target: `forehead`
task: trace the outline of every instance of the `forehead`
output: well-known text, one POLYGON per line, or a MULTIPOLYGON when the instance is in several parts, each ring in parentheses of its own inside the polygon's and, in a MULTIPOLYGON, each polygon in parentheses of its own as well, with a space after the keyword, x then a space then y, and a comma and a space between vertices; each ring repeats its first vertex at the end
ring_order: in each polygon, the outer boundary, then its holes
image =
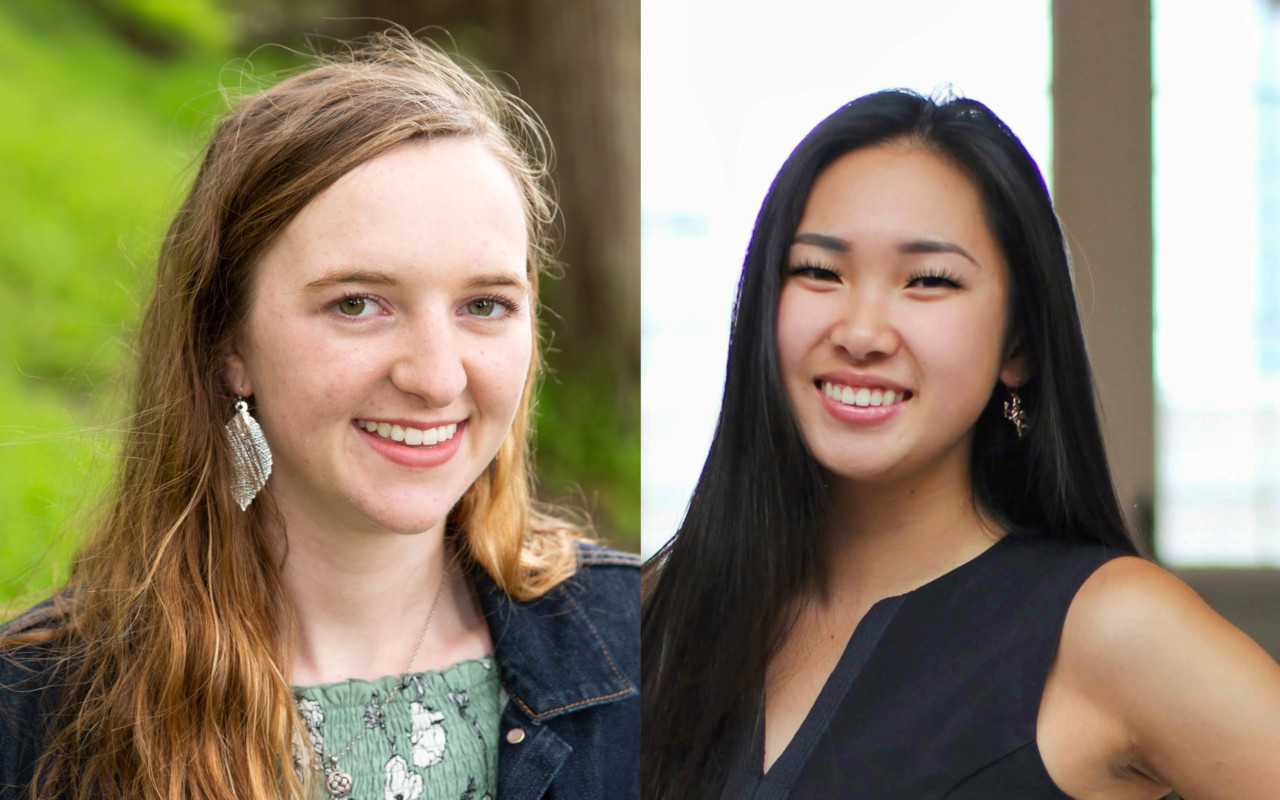
POLYGON ((482 144, 474 139, 448 138, 410 142, 396 147, 352 169, 319 194, 290 221, 260 261, 259 278, 266 280, 282 271, 292 278, 337 268, 354 267, 429 271, 503 268, 525 270, 528 246, 523 197, 506 166, 482 144))
POLYGON ((825 168, 814 182, 806 202, 801 229, 815 228, 827 233, 852 237, 850 241, 878 236, 896 237, 930 235, 969 240, 973 244, 995 244, 986 219, 980 194, 966 174, 947 160, 909 143, 895 143, 858 149, 842 155, 825 168))

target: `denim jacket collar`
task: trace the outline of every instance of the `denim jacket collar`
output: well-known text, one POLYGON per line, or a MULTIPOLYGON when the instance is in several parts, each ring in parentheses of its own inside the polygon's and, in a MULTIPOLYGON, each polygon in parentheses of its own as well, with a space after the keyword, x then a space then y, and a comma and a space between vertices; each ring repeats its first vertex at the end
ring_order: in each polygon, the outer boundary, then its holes
POLYGON ((513 704, 530 720, 537 723, 584 708, 614 701, 638 694, 638 688, 624 676, 586 611, 574 597, 574 578, 533 601, 516 601, 499 589, 483 571, 478 570, 474 578, 481 607, 488 622, 504 684, 513 704))

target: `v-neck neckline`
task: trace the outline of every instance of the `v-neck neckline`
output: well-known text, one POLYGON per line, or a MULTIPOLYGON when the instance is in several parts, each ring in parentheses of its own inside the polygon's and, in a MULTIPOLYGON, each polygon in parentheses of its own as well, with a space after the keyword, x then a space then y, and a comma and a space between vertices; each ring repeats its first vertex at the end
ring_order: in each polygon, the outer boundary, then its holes
POLYGON ((955 579, 968 572, 1012 536, 1011 531, 979 553, 938 576, 906 592, 882 598, 873 604, 855 626, 836 665, 828 676, 801 724, 766 773, 763 768, 764 757, 765 691, 759 693, 756 718, 743 770, 746 786, 754 789, 741 797, 745 800, 772 800, 785 797, 808 761, 816 745, 837 712, 902 605, 910 598, 955 579))

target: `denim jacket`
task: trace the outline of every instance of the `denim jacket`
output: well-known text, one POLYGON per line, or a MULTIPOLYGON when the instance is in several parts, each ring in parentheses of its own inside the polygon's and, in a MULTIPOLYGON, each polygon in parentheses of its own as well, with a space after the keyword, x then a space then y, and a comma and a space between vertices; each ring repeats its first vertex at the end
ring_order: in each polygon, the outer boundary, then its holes
POLYGON ((635 800, 639 799, 640 759, 639 754, 640 715, 639 558, 596 546, 580 549, 581 569, 573 578, 536 600, 517 603, 495 588, 485 574, 474 578, 495 646, 495 653, 510 700, 503 712, 500 729, 498 800, 635 800))
MULTIPOLYGON (((500 721, 498 800, 638 800, 640 772, 639 557, 599 547, 581 546, 579 570, 572 578, 536 600, 515 602, 478 569, 472 574, 491 635, 508 700, 500 721)), ((0 654, 0 800, 24 800, 43 737, 39 733, 53 708, 47 673, 28 669, 33 662, 0 654)), ((3 626, 6 633, 37 626, 49 616, 38 607, 3 626)))

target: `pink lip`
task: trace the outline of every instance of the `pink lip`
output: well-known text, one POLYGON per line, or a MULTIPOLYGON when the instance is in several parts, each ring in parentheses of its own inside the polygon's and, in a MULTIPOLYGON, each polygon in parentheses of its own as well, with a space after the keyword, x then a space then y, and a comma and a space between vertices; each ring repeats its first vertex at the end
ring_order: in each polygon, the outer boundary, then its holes
MULTIPOLYGON (((369 446, 380 455, 397 465, 414 468, 427 468, 439 466, 449 461, 457 452, 468 424, 465 420, 458 422, 455 434, 451 439, 434 446, 411 446, 383 438, 360 427, 353 420, 351 425, 369 446)), ((409 423, 409 427, 418 427, 418 424, 409 423)), ((390 424, 406 425, 402 422, 389 423, 390 424)), ((426 427, 440 427, 438 424, 426 427)))
MULTIPOLYGON (((849 405, 834 400, 826 395, 819 386, 816 390, 827 412, 836 419, 842 422, 858 425, 876 425, 891 419, 899 414, 909 400, 902 400, 886 406, 868 406, 864 407, 849 405)), ((883 384, 860 384, 866 386, 880 386, 883 384)))

